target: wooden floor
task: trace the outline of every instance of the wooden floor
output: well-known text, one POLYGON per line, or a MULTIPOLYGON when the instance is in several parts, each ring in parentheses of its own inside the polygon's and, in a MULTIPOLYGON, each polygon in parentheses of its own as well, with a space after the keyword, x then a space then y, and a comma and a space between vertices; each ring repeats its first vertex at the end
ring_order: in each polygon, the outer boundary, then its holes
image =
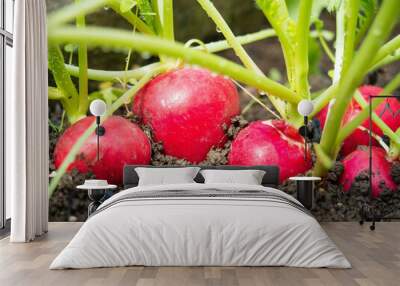
POLYGON ((169 286, 190 285, 224 285, 228 286, 241 285, 249 286, 274 285, 347 285, 380 285, 385 286, 400 285, 400 223, 396 222, 389 223, 378 223, 376 231, 372 232, 368 229, 368 225, 360 226, 356 223, 324 223, 323 227, 344 253, 352 264, 353 268, 348 270, 330 269, 312 269, 277 267, 135 267, 80 270, 48 270, 48 266, 81 226, 81 223, 51 223, 49 233, 41 239, 29 244, 10 244, 7 237, 0 241, 0 286, 7 286, 28 285, 26 286, 45 285, 59 286, 66 285, 70 286, 105 285, 133 285, 142 286, 165 285, 169 286))

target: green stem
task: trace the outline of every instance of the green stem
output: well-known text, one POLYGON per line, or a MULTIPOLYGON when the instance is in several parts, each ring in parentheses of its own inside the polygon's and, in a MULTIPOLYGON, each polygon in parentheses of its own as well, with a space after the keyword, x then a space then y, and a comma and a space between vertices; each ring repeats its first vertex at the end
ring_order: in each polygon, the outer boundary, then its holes
POLYGON ((390 55, 400 48, 400 35, 397 35, 397 36, 388 42, 380 48, 374 59, 373 63, 375 64, 377 63, 386 57, 390 55))
MULTIPOLYGON (((88 75, 87 71, 88 67, 87 46, 85 43, 81 43, 78 48, 78 52, 79 74, 79 103, 78 112, 81 114, 85 114, 87 111, 89 102, 88 101, 88 75)), ((79 15, 76 19, 76 24, 77 28, 83 28, 86 26, 85 19, 85 15, 79 15)), ((75 4, 79 4, 83 0, 75 0, 75 4)))
POLYGON ((157 2, 160 0, 151 0, 152 4, 153 11, 155 11, 156 15, 154 23, 154 25, 156 32, 157 35, 163 35, 163 30, 161 22, 161 15, 159 7, 159 3, 157 2))
POLYGON ((144 22, 136 15, 131 11, 123 12, 120 9, 119 1, 113 0, 109 2, 110 7, 118 14, 128 21, 134 28, 135 26, 137 30, 145 34, 152 35, 154 35, 154 31, 144 22))
POLYGON ((64 59, 61 51, 58 45, 49 45, 48 49, 49 55, 49 68, 52 72, 59 89, 65 94, 66 94, 68 99, 73 100, 78 98, 78 93, 65 68, 64 59))
MULTIPOLYGON (((96 127, 96 123, 94 121, 85 131, 77 141, 73 145, 68 154, 60 166, 57 170, 56 175, 52 179, 49 186, 49 196, 51 196, 57 187, 60 180, 67 170, 69 166, 74 160, 83 145, 86 141, 94 132, 96 127)), ((139 90, 154 76, 164 70, 163 68, 159 67, 148 73, 133 87, 130 89, 122 96, 116 101, 112 105, 107 111, 105 115, 101 118, 101 122, 103 122, 110 116, 119 108, 126 102, 130 100, 137 92, 139 90)))
MULTIPOLYGON (((367 71, 373 57, 389 35, 391 30, 396 22, 398 18, 396 7, 398 3, 396 0, 384 0, 380 10, 377 15, 365 40, 346 73, 346 77, 340 81, 335 104, 334 104, 325 124, 330 127, 324 129, 321 140, 321 147, 324 153, 328 155, 332 159, 336 159, 336 154, 335 145, 341 124, 342 119, 347 107, 351 100, 355 90, 360 84, 367 71)), ((318 160, 314 170, 316 175, 321 176, 325 174, 327 170, 318 160)))
POLYGON ((208 15, 214 22, 226 39, 228 43, 233 49, 238 57, 243 63, 246 67, 263 75, 263 73, 247 53, 237 39, 221 15, 210 0, 197 0, 197 1, 208 15))
MULTIPOLYGON (((131 59, 132 51, 132 49, 129 49, 128 54, 126 58, 125 68, 124 71, 127 72, 129 68, 131 59)), ((134 23, 133 28, 133 33, 137 32, 136 31, 136 26, 134 23)), ((127 82, 126 78, 125 80, 124 78, 124 87, 126 86, 127 82)), ((136 12, 136 16, 135 14, 136 17, 139 10, 137 8, 136 12)))
POLYGON ((295 57, 296 69, 295 67, 296 92, 301 96, 307 98, 310 96, 308 80, 308 69, 309 71, 308 54, 309 30, 311 12, 312 4, 312 0, 303 0, 300 4, 298 21, 296 27, 296 42, 295 57))
MULTIPOLYGON (((383 134, 387 135, 392 141, 398 144, 400 143, 400 139, 384 121, 374 112, 372 112, 372 121, 382 130, 383 134)), ((357 89, 354 96, 354 98, 356 101, 363 109, 367 109, 368 111, 369 106, 368 104, 360 93, 359 93, 357 89)))
POLYGON ((287 71, 288 80, 290 84, 293 89, 295 88, 295 83, 294 76, 295 72, 294 57, 294 49, 293 44, 295 40, 292 36, 292 32, 294 28, 295 24, 289 15, 286 5, 285 1, 276 1, 260 0, 256 0, 257 4, 261 9, 272 27, 276 32, 280 42, 283 52, 286 67, 287 71))
MULTIPOLYGON (((389 157, 394 160, 394 159, 398 159, 400 154, 400 144, 392 144, 389 149, 389 157)), ((400 137, 400 128, 398 128, 395 133, 396 133, 396 135, 400 137)))
POLYGON ((48 64, 49 68, 52 72, 55 81, 59 90, 66 97, 61 102, 68 116, 69 122, 73 123, 83 117, 86 114, 81 114, 78 109, 79 105, 79 96, 77 91, 65 67, 64 60, 62 53, 59 46, 50 44, 48 48, 48 64))
POLYGON ((233 82, 247 95, 253 100, 243 109, 242 114, 246 113, 248 108, 250 108, 252 103, 257 103, 269 113, 278 119, 283 119, 270 108, 261 101, 258 97, 254 95, 246 89, 246 88, 236 81, 233 82))
POLYGON ((61 101, 65 100, 66 97, 65 96, 58 88, 52 87, 48 87, 48 99, 50 100, 54 100, 61 101))
POLYGON ((76 17, 84 15, 89 14, 104 6, 112 0, 84 0, 77 4, 72 4, 64 7, 52 13, 48 16, 47 25, 49 30, 53 29, 60 25, 73 21, 76 17))
MULTIPOLYGON (((90 80, 101 81, 116 81, 120 82, 129 79, 140 79, 145 73, 161 64, 157 62, 157 63, 150 64, 133 70, 121 71, 111 71, 92 69, 88 69, 88 76, 90 80)), ((270 29, 266 29, 258 32, 253 33, 237 37, 237 40, 242 44, 247 44, 255 42, 264 39, 275 36, 274 30, 270 29)), ((211 53, 215 53, 231 48, 226 40, 217 41, 205 44, 206 50, 211 53)), ((79 76, 79 68, 73 65, 68 65, 67 63, 66 68, 70 75, 77 77, 79 76)), ((191 47, 197 50, 201 50, 204 48, 201 46, 191 47)))
POLYGON ((73 60, 73 51, 71 51, 69 55, 69 58, 68 63, 71 64, 72 64, 73 60))
MULTIPOLYGON (((104 70, 88 69, 88 76, 90 80, 101 81, 113 81, 118 82, 131 79, 139 79, 145 75, 146 73, 160 65, 157 61, 156 63, 150 64, 136 69, 124 71, 108 71, 104 70)), ((65 67, 69 74, 75 77, 79 77, 79 68, 75 66, 66 64, 65 67)))
MULTIPOLYGON (((276 36, 275 30, 271 29, 266 29, 257 32, 241 36, 236 37, 236 41, 241 45, 243 45, 255 42, 261 40, 276 36)), ((205 46, 208 52, 213 53, 219 52, 228 49, 232 47, 228 42, 227 40, 222 40, 214 42, 205 44, 205 46)), ((196 49, 200 49, 203 47, 199 46, 197 46, 193 48, 196 49)))
MULTIPOLYGON (((197 0, 203 9, 214 22, 226 39, 228 43, 233 49, 235 53, 242 62, 248 69, 252 70, 260 75, 264 75, 263 73, 247 53, 243 47, 237 39, 226 22, 210 0, 197 0)), ((286 117, 285 110, 282 106, 282 104, 278 102, 278 100, 273 97, 269 97, 270 101, 274 106, 277 111, 284 117, 286 117)))
POLYGON ((320 145, 321 144, 313 144, 314 149, 319 162, 327 169, 329 169, 332 167, 333 163, 333 162, 329 156, 324 152, 320 145))
MULTIPOLYGON (((313 99, 313 103, 314 107, 313 112, 308 116, 311 118, 318 114, 324 107, 328 105, 330 101, 334 98, 337 93, 338 89, 338 85, 337 84, 333 84, 323 91, 324 92, 319 92, 319 95, 314 98, 316 99, 313 99)), ((303 123, 303 118, 299 118, 301 119, 297 119, 293 122, 292 123, 296 126, 301 126, 303 123)))
POLYGON ((321 44, 321 45, 325 52, 328 57, 331 61, 333 64, 335 61, 335 57, 333 53, 325 40, 321 33, 318 33, 318 38, 321 44))
POLYGON ((140 89, 149 81, 156 75, 162 73, 171 68, 170 65, 166 64, 165 65, 161 65, 158 67, 149 72, 142 78, 140 80, 135 86, 135 87, 131 89, 126 92, 115 101, 108 112, 109 112, 110 115, 120 108, 122 105, 132 101, 132 99, 139 89, 140 89))
POLYGON ((398 50, 394 51, 392 55, 389 55, 384 58, 378 62, 373 65, 370 69, 370 71, 373 71, 378 69, 386 65, 390 64, 394 62, 400 61, 400 49, 396 49, 398 50))
POLYGON ((168 40, 174 40, 174 29, 173 4, 173 0, 164 0, 163 3, 163 37, 168 40))
POLYGON ((176 58, 179 58, 189 63, 202 66, 218 73, 224 74, 244 83, 257 88, 263 91, 273 94, 285 101, 297 104, 301 99, 298 95, 286 87, 266 77, 260 75, 221 57, 192 49, 186 48, 181 44, 150 36, 137 34, 133 35, 126 31, 108 28, 88 28, 78 30, 70 27, 52 29, 49 35, 50 42, 58 43, 73 42, 84 42, 91 46, 104 46, 118 48, 132 48, 142 52, 146 51, 155 54, 161 54, 176 58))
POLYGON ((311 116, 314 116, 326 106, 329 102, 332 99, 336 96, 338 88, 338 84, 334 84, 330 86, 327 89, 319 95, 314 102, 314 109, 312 113, 311 112, 311 116))
POLYGON ((247 113, 252 107, 256 102, 255 100, 251 100, 244 106, 246 107, 242 108, 241 114, 243 115, 247 113))
MULTIPOLYGON (((352 120, 342 127, 337 138, 336 142, 336 146, 340 146, 340 145, 349 135, 353 133, 355 129, 359 126, 368 118, 369 114, 369 104, 352 119, 352 120)), ((381 93, 382 94, 390 94, 400 86, 400 73, 399 73, 389 82, 381 93)), ((380 98, 374 100, 371 107, 374 111, 384 100, 384 98, 380 98)))
POLYGON ((361 0, 347 0, 348 5, 345 5, 346 10, 345 13, 345 22, 346 27, 345 34, 345 41, 343 59, 343 64, 341 74, 342 76, 345 75, 349 67, 349 66, 353 59, 355 47, 357 23, 359 9, 361 0))
POLYGON ((337 19, 337 31, 336 46, 335 61, 333 82, 336 83, 340 80, 347 71, 351 62, 352 61, 355 47, 356 29, 357 25, 358 13, 360 4, 360 0, 344 0, 341 4, 338 11, 336 19, 337 19))

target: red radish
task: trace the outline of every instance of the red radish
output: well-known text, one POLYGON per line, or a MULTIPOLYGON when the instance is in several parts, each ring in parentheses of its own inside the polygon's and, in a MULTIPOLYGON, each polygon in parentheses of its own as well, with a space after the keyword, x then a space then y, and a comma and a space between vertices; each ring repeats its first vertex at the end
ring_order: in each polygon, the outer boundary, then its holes
POLYGON ((205 159, 208 152, 214 146, 222 146, 226 141, 224 127, 229 126, 231 118, 240 113, 239 98, 236 88, 232 81, 221 76, 214 75, 207 70, 196 68, 183 68, 170 71, 155 78, 142 88, 136 96, 133 105, 133 111, 142 118, 143 123, 150 125, 153 131, 155 140, 163 143, 165 154, 184 159, 196 163, 205 159))
MULTIPOLYGON (((386 98, 375 110, 376 114, 381 117, 384 122, 394 131, 400 127, 400 102, 395 98, 386 98), (388 109, 389 105, 391 109, 388 109)), ((356 149, 360 145, 369 145, 368 131, 357 129, 344 141, 341 151, 342 155, 347 155, 356 149)), ((357 102, 353 99, 346 112, 343 118, 343 124, 345 124, 353 119, 362 109, 357 102)), ((361 87, 358 89, 368 103, 369 99, 369 95, 379 95, 383 90, 382 88, 375 86, 370 86, 366 85, 361 87)), ((321 110, 317 116, 321 123, 321 127, 324 127, 328 111, 328 105, 325 108, 321 110)), ((382 136, 383 134, 379 127, 374 124, 372 129, 375 134, 382 136)), ((362 126, 368 129, 369 127, 369 119, 363 122, 362 126)), ((373 139, 373 145, 377 146, 379 145, 377 141, 373 139)))
POLYGON ((270 120, 266 121, 256 121, 252 123, 247 127, 240 131, 238 135, 233 142, 231 146, 231 150, 228 159, 228 164, 233 165, 276 165, 280 167, 280 181, 282 182, 291 176, 294 176, 300 173, 304 173, 312 167, 310 153, 308 152, 306 161, 304 157, 304 140, 295 128, 282 120, 270 120))
MULTIPOLYGON (((396 185, 391 176, 391 163, 386 158, 386 153, 383 148, 376 147, 372 147, 372 197, 378 197, 383 190, 388 189, 392 191, 396 191, 396 185)), ((362 171, 368 174, 369 166, 369 149, 360 147, 348 155, 342 160, 344 170, 340 178, 340 182, 343 186, 345 192, 349 191, 353 183, 362 171)))
MULTIPOLYGON (((141 129, 136 124, 132 123, 128 120, 118 116, 111 116, 102 124, 106 130, 104 135, 100 137, 100 160, 97 162, 97 137, 94 133, 89 137, 82 147, 74 162, 69 166, 68 170, 76 169, 82 173, 93 172, 97 179, 106 179, 109 183, 118 184, 122 183, 123 168, 125 164, 149 164, 151 156, 151 148, 149 140, 141 129)), ((90 116, 80 120, 68 128, 58 140, 54 153, 55 168, 58 168, 62 163, 73 145, 90 125, 95 121, 95 117, 90 116)))

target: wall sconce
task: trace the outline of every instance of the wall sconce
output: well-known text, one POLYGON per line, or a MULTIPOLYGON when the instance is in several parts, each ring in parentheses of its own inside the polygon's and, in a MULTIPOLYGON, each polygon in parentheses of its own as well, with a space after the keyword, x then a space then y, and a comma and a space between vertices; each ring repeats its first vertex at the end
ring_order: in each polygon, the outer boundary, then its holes
POLYGON ((93 101, 92 101, 90 105, 90 111, 92 115, 96 116, 96 123, 97 127, 95 132, 97 136, 97 160, 99 160, 99 142, 100 136, 104 135, 106 131, 104 127, 100 125, 100 117, 104 115, 106 111, 107 107, 105 102, 103 100, 97 99, 93 101))
POLYGON ((311 100, 307 100, 305 99, 300 101, 297 107, 298 113, 304 117, 304 126, 300 127, 299 132, 304 138, 305 140, 305 146, 304 159, 307 160, 307 147, 308 139, 312 138, 313 134, 312 135, 313 129, 309 130, 308 125, 308 116, 313 112, 314 108, 314 106, 311 100))

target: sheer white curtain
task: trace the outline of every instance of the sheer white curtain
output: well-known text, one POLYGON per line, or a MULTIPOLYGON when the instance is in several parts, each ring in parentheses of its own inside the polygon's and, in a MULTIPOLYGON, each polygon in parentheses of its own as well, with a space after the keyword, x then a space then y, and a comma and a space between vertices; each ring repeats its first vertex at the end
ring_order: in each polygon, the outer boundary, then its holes
POLYGON ((47 50, 46 13, 45 0, 17 0, 15 4, 14 33, 14 67, 13 86, 14 93, 6 99, 6 187, 10 188, 12 196, 11 225, 11 233, 10 242, 28 242, 47 231, 48 218, 48 105, 47 88, 48 84, 47 73, 47 50))

